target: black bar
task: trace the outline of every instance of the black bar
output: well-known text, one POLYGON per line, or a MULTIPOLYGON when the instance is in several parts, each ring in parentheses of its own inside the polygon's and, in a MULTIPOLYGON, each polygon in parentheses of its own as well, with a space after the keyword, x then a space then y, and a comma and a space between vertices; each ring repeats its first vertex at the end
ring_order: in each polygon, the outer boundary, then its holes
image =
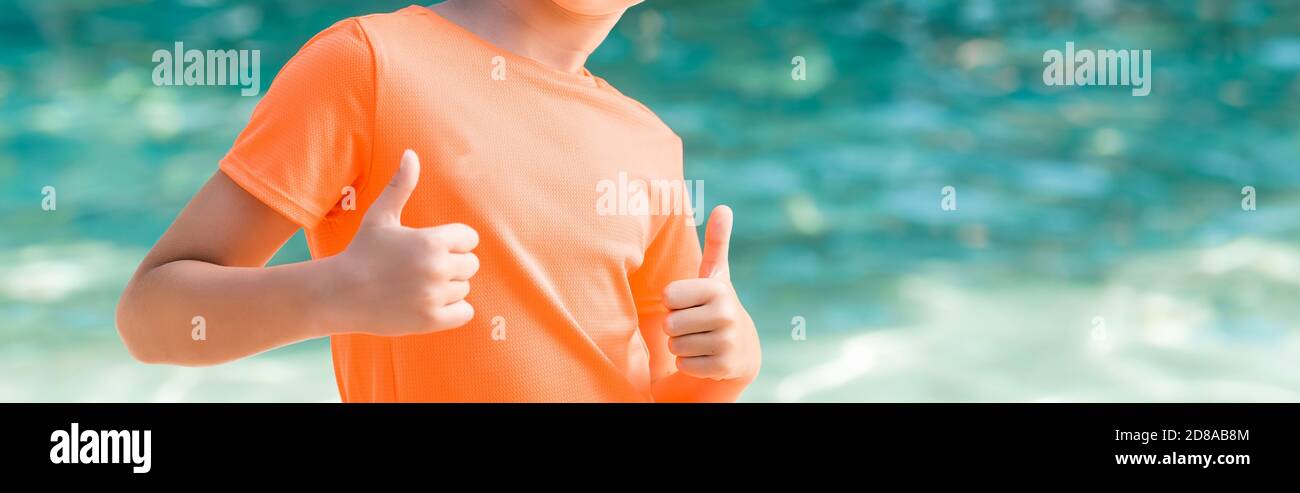
POLYGON ((440 474, 442 478, 476 474, 476 470, 543 471, 596 468, 639 475, 651 474, 645 465, 667 461, 740 464, 739 473, 760 478, 771 474, 852 475, 868 470, 891 475, 906 471, 928 474, 962 471, 990 474, 1085 473, 1189 478, 1224 475, 1249 477, 1287 473, 1295 467, 1300 404, 934 404, 534 405, 427 404, 409 405, 271 404, 0 404, 0 418, 8 429, 0 457, 11 475, 56 478, 85 477, 148 481, 164 478, 250 478, 291 474, 327 478, 440 474), (51 461, 52 433, 69 429, 74 422, 80 431, 150 430, 150 471, 134 474, 132 464, 56 464, 51 461), (1117 464, 1117 454, 1152 454, 1159 460, 1203 454, 1249 464, 1117 464))

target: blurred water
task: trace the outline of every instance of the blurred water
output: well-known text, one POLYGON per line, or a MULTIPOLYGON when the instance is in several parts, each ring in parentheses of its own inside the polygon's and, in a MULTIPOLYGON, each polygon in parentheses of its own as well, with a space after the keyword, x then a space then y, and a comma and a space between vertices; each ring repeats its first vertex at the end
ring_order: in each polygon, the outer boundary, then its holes
MULTIPOLYGON (((1300 248, 1300 1, 827 1, 723 0, 711 2, 652 0, 632 9, 588 67, 655 110, 686 141, 688 178, 706 180, 706 201, 731 203, 739 215, 732 253, 735 280, 762 333, 766 366, 745 399, 757 401, 1219 401, 1300 400, 1300 307, 1300 248), (1041 80, 1043 50, 1062 49, 1067 41, 1091 48, 1151 49, 1155 72, 1151 96, 1140 98, 1119 87, 1045 87, 1041 80), (958 211, 940 210, 941 187, 958 189, 958 211), (1258 211, 1240 209, 1242 186, 1256 187, 1258 211), (807 59, 807 81, 790 80, 793 56, 807 59), (807 320, 807 341, 791 341, 791 319, 807 320)), ((214 168, 257 102, 228 87, 153 87, 151 52, 181 39, 189 46, 262 49, 263 86, 308 37, 341 17, 401 8, 400 2, 271 1, 252 4, 207 0, 155 4, 121 0, 0 2, 0 401, 337 400, 326 342, 312 341, 213 369, 148 367, 131 361, 112 328, 113 305, 136 263, 214 168), (58 211, 41 211, 41 187, 58 188, 58 211)), ((300 235, 273 262, 307 259, 300 235)))

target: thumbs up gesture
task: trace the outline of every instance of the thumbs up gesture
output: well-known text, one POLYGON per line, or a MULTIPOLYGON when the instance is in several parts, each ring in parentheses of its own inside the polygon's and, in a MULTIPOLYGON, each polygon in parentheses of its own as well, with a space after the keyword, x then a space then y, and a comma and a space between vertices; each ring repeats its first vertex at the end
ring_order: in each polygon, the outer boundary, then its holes
POLYGON ((716 380, 751 379, 757 374, 761 361, 761 352, 755 326, 742 305, 730 281, 728 253, 733 221, 733 212, 728 206, 719 206, 712 211, 706 229, 705 240, 698 278, 674 281, 665 288, 663 300, 670 313, 665 320, 664 329, 669 337, 668 343, 669 351, 677 357, 676 362, 679 371, 691 376, 716 380))
POLYGON ((357 308, 334 314, 337 322, 356 331, 391 336, 437 331, 463 326, 474 317, 473 307, 464 300, 470 289, 469 280, 479 269, 479 261, 472 251, 479 242, 477 232, 465 224, 449 224, 424 228, 412 228, 401 225, 401 214, 419 179, 420 163, 415 151, 407 150, 402 156, 399 169, 366 213, 351 243, 344 252, 335 257, 334 264, 342 272, 338 283, 342 302, 335 304, 357 308))

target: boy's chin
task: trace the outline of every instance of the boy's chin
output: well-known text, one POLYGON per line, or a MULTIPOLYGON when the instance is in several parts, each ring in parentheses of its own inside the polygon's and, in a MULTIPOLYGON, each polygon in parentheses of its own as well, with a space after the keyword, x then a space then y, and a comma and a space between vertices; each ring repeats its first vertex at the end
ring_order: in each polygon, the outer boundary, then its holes
POLYGON ((632 6, 642 2, 644 0, 550 0, 556 5, 563 9, 577 14, 589 16, 600 16, 613 14, 621 12, 632 6))

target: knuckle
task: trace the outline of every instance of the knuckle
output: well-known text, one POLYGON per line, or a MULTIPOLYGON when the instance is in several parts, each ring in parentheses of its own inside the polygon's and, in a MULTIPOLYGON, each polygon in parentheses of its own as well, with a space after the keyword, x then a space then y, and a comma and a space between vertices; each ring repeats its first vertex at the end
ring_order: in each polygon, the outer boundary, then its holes
POLYGON ((452 236, 459 240, 463 240, 471 246, 476 246, 479 240, 477 232, 471 227, 462 223, 449 223, 438 228, 441 233, 452 236))
POLYGON ((735 363, 728 361, 719 362, 717 371, 715 375, 720 378, 728 378, 738 373, 738 369, 735 363))
POLYGON ((438 290, 437 286, 439 286, 449 279, 449 275, 447 274, 445 265, 437 263, 430 263, 428 270, 427 275, 432 281, 430 284, 430 290, 438 290))
POLYGON ((449 257, 447 253, 435 251, 427 256, 427 262, 432 274, 434 274, 441 278, 448 273, 449 267, 449 257))
POLYGON ((712 357, 714 358, 708 358, 707 367, 707 373, 713 376, 722 376, 727 374, 730 364, 723 359, 725 358, 712 357))
POLYGON ((736 337, 728 331, 724 331, 717 333, 712 343, 713 349, 715 350, 715 354, 722 354, 729 353, 737 347, 736 337))
POLYGON ((447 286, 442 300, 444 304, 450 304, 462 300, 466 296, 467 292, 464 286, 460 284, 447 286))
POLYGON ((423 286, 419 296, 417 298, 420 308, 426 311, 431 310, 439 306, 438 302, 441 294, 436 284, 429 283, 423 286))
POLYGON ((435 234, 426 234, 422 236, 424 239, 424 246, 428 249, 436 253, 446 251, 447 249, 447 242, 441 235, 435 234))
POLYGON ((435 306, 441 306, 445 304, 447 300, 451 297, 452 293, 447 285, 437 285, 430 289, 430 294, 429 298, 431 303, 435 306))
POLYGON ((736 308, 730 304, 722 304, 715 309, 714 318, 717 323, 721 325, 730 325, 738 320, 738 314, 736 308))
POLYGON ((440 325, 442 321, 442 315, 441 310, 437 308, 434 304, 428 304, 425 308, 420 311, 422 323, 435 327, 440 325))
POLYGON ((707 283, 707 289, 709 294, 715 297, 723 295, 727 292, 728 288, 726 284, 719 280, 710 278, 711 279, 706 279, 707 283))

